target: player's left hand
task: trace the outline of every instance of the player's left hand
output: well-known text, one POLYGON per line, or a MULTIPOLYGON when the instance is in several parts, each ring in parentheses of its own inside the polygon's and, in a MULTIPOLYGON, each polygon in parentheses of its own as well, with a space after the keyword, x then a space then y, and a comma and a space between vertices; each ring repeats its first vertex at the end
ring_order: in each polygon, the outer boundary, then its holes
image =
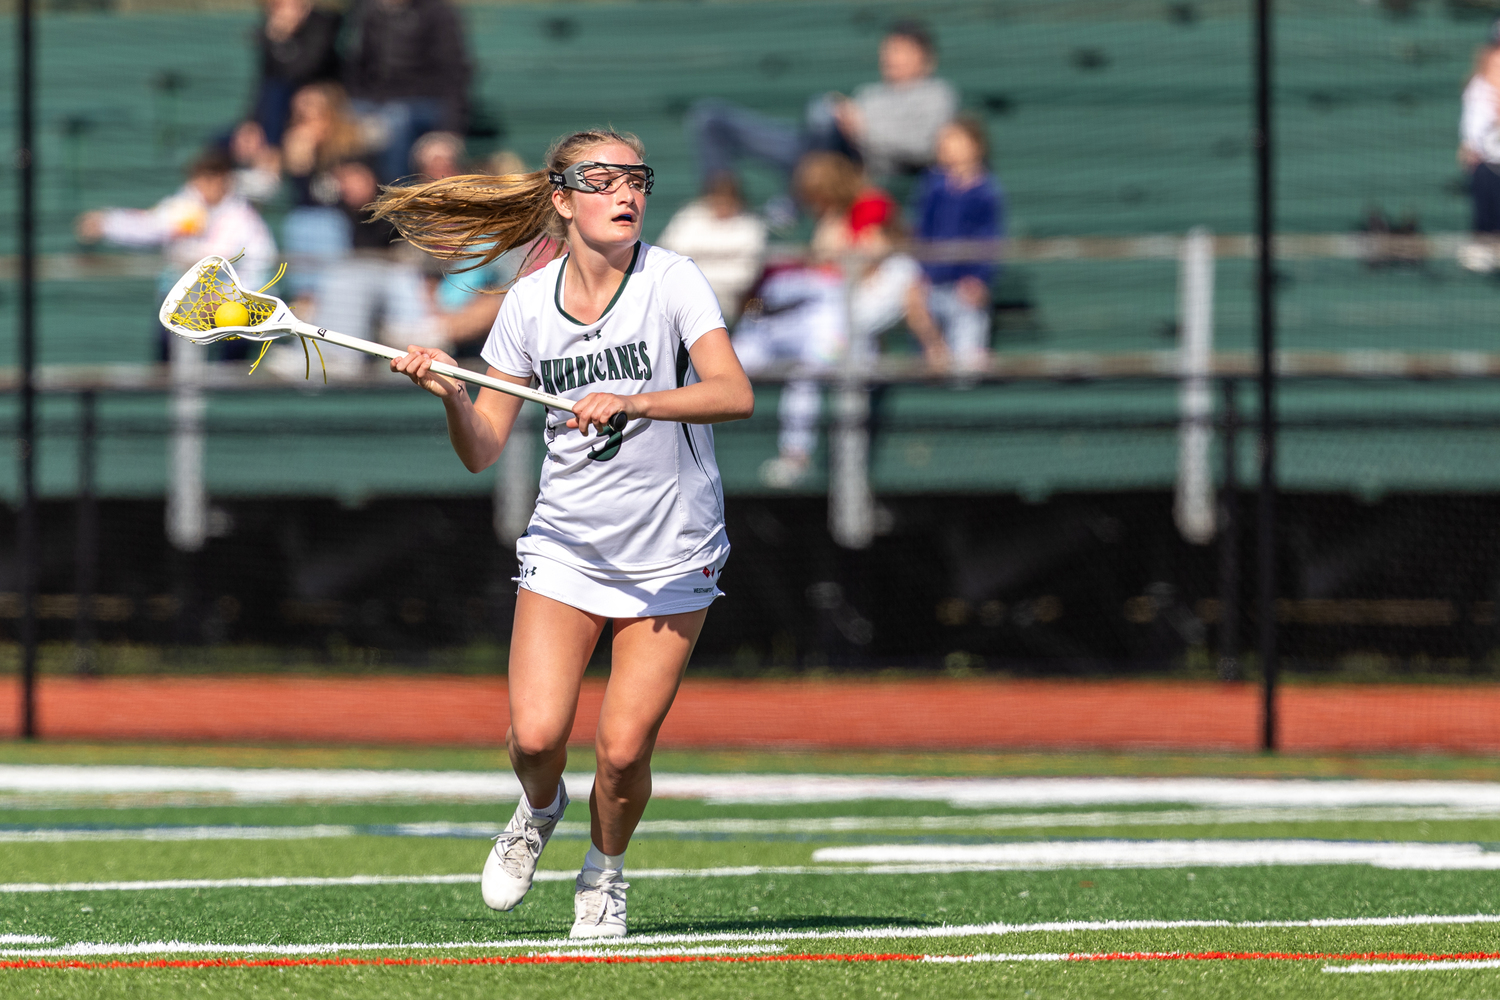
POLYGON ((581 428, 586 437, 591 426, 601 433, 609 432, 608 422, 615 414, 624 411, 630 420, 640 416, 637 400, 631 396, 621 396, 609 393, 590 393, 581 399, 575 406, 574 416, 566 423, 569 428, 581 428))
POLYGON ((462 382, 430 372, 431 365, 435 362, 456 366, 457 362, 446 353, 438 349, 409 344, 407 354, 390 360, 390 368, 392 372, 406 375, 418 386, 442 398, 455 397, 460 393, 466 393, 462 382))

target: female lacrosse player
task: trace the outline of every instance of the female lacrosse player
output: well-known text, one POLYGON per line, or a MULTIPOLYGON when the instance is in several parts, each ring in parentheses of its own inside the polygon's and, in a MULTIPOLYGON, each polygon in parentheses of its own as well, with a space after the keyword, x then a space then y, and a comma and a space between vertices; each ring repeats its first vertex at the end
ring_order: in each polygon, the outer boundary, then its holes
MULTIPOLYGON (((545 429, 547 451, 535 513, 516 546, 520 574, 509 667, 509 754, 525 793, 482 869, 482 895, 489 907, 509 911, 529 890, 538 859, 568 802, 562 778, 584 668, 607 620, 613 620, 612 665, 596 733, 597 770, 590 801, 592 843, 575 886, 574 937, 615 937, 627 933, 623 854, 651 794, 650 758, 657 735, 679 685, 729 552, 710 424, 750 416, 753 393, 733 350, 713 291, 691 260, 640 241, 642 218, 654 177, 638 138, 609 131, 586 131, 557 140, 546 157, 546 170, 522 176, 464 176, 386 191, 377 207, 412 243, 449 260, 484 261, 545 236, 563 242, 567 253, 516 282, 506 296, 482 354, 492 376, 577 400, 575 415, 549 409, 545 429), (621 411, 629 418, 623 433, 611 432, 608 422, 621 411)), ((521 407, 520 399, 484 388, 472 402, 464 386, 428 371, 444 353, 415 346, 390 366, 444 401, 451 443, 466 466, 475 473, 497 461, 521 407)))

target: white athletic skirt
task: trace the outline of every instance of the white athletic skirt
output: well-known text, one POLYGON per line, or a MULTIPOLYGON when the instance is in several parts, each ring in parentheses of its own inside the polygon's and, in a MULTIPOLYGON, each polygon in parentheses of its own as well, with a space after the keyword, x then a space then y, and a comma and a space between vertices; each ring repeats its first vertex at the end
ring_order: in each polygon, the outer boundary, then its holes
POLYGON ((593 614, 608 618, 652 617, 702 610, 723 594, 718 585, 729 552, 726 545, 717 550, 718 556, 706 555, 704 564, 653 576, 622 580, 601 578, 546 556, 533 553, 520 553, 519 587, 593 614))

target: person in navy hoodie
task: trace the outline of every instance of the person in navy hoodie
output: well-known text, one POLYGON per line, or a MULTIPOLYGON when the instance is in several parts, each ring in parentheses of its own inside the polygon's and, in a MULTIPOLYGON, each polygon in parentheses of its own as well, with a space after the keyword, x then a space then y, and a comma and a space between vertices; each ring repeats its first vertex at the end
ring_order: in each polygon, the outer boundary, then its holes
MULTIPOLYGON (((929 249, 940 250, 943 241, 998 241, 1005 233, 1004 192, 988 167, 988 144, 983 125, 974 118, 962 115, 939 130, 936 149, 936 166, 923 174, 915 198, 916 215, 915 236, 919 241, 940 245, 929 249)), ((973 260, 929 260, 925 265, 928 311, 942 332, 954 366, 961 372, 981 371, 989 348, 990 328, 990 285, 998 269, 992 255, 982 253, 973 260)))

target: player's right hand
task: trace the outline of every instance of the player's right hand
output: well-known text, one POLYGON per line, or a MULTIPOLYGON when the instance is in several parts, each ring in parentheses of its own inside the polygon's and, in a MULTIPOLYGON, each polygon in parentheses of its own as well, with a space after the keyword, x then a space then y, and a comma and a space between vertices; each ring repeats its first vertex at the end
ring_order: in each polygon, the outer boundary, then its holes
POLYGON ((466 393, 462 382, 429 372, 434 361, 455 366, 458 362, 441 350, 409 344, 406 355, 390 360, 390 368, 392 372, 406 375, 418 386, 441 398, 456 398, 459 393, 466 393))

